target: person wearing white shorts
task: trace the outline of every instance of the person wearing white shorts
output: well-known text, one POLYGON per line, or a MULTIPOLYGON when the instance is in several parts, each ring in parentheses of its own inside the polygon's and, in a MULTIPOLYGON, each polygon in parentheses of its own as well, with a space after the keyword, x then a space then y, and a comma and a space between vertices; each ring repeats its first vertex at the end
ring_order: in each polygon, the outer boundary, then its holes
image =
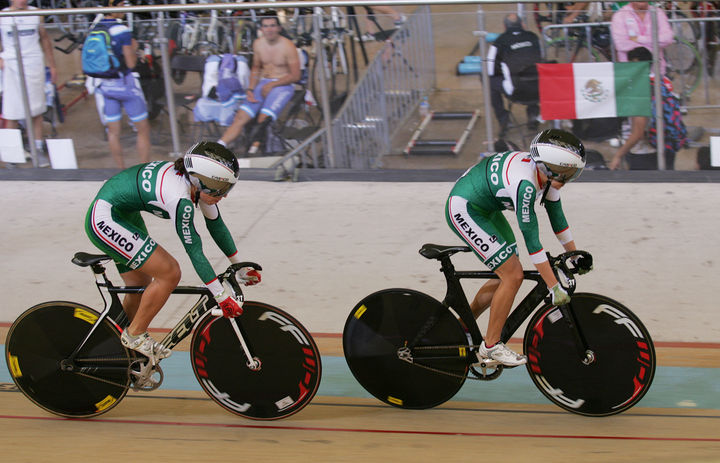
MULTIPOLYGON (((16 44, 12 25, 17 27, 18 40, 22 56, 22 62, 29 100, 30 114, 33 122, 34 142, 38 152, 38 166, 49 167, 48 157, 43 153, 43 115, 47 109, 45 89, 46 64, 49 68, 51 81, 55 83, 57 77, 52 44, 39 16, 0 17, 0 33, 2 37, 2 51, 0 55, 0 67, 3 71, 2 76, 3 100, 2 108, 3 116, 7 121, 7 128, 18 128, 18 121, 26 118, 21 86, 19 64, 17 59, 16 44)), ((28 0, 10 0, 10 6, 1 11, 19 11, 37 9, 28 5, 28 0)))

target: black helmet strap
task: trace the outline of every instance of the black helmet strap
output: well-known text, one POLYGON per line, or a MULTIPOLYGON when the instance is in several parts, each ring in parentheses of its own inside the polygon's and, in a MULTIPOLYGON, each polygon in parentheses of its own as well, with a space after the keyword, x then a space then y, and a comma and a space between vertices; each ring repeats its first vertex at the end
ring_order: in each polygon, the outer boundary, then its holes
POLYGON ((543 191, 539 205, 543 205, 544 204, 545 200, 550 188, 552 182, 552 178, 548 177, 545 185, 543 191))

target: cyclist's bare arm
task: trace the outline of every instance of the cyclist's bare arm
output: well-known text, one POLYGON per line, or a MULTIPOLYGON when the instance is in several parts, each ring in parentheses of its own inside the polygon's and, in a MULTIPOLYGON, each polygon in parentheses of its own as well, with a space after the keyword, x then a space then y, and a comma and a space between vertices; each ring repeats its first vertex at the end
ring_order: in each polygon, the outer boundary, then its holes
POLYGON ((551 288, 558 284, 558 282, 554 274, 550 265, 549 261, 545 261, 540 263, 534 264, 536 268, 540 274, 548 288, 551 288))

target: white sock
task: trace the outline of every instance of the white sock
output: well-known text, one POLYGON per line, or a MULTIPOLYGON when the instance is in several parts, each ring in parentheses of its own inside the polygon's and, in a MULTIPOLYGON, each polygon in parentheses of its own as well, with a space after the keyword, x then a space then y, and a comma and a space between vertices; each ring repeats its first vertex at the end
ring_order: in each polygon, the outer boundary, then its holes
POLYGON ((40 140, 36 139, 35 141, 34 139, 35 145, 37 150, 43 151, 44 149, 44 145, 43 140, 40 140))
POLYGON ((219 140, 216 142, 227 148, 227 144, 222 140, 219 140))

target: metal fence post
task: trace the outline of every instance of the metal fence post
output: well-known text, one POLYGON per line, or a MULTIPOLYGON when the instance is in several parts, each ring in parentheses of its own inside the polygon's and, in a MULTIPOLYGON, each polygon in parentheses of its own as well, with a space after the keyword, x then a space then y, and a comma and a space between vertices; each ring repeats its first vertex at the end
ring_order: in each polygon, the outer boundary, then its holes
POLYGON ((665 152, 664 133, 664 117, 662 96, 661 92, 661 88, 663 77, 660 66, 660 51, 658 33, 658 18, 657 20, 658 11, 656 6, 651 6, 652 22, 653 52, 653 72, 655 77, 654 82, 654 92, 655 102, 654 102, 656 118, 657 141, 656 145, 658 170, 665 170, 666 166, 664 152, 665 152))
MULTIPOLYGON (((33 164, 34 167, 38 167, 38 161, 37 152, 35 144, 35 137, 34 128, 29 99, 21 48, 19 40, 19 36, 15 19, 13 18, 12 30, 15 43, 16 54, 16 58, 18 65, 19 78, 25 113, 26 129, 27 137, 33 164)), ((43 74, 45 71, 43 67, 43 74)))
POLYGON ((163 71, 163 76, 171 135, 173 151, 169 154, 173 157, 178 157, 181 155, 176 110, 171 78, 169 53, 168 48, 168 41, 165 32, 164 22, 165 20, 165 13, 161 12, 157 21, 158 25, 158 33, 159 37, 156 39, 159 43, 161 51, 161 56, 163 71))
POLYGON ((336 165, 334 146, 334 134, 332 130, 332 118, 324 66, 327 61, 321 35, 323 9, 319 7, 314 8, 313 20, 314 31, 313 34, 318 59, 315 66, 321 65, 321 69, 316 72, 319 77, 321 93, 321 101, 327 144, 327 156, 329 167, 334 168, 336 165))
POLYGON ((487 137, 486 146, 483 152, 488 152, 493 150, 493 132, 491 99, 490 90, 490 83, 488 71, 486 30, 485 25, 485 13, 480 5, 477 12, 478 16, 479 47, 482 65, 481 72, 481 78, 482 82, 485 116, 486 138, 487 137))

